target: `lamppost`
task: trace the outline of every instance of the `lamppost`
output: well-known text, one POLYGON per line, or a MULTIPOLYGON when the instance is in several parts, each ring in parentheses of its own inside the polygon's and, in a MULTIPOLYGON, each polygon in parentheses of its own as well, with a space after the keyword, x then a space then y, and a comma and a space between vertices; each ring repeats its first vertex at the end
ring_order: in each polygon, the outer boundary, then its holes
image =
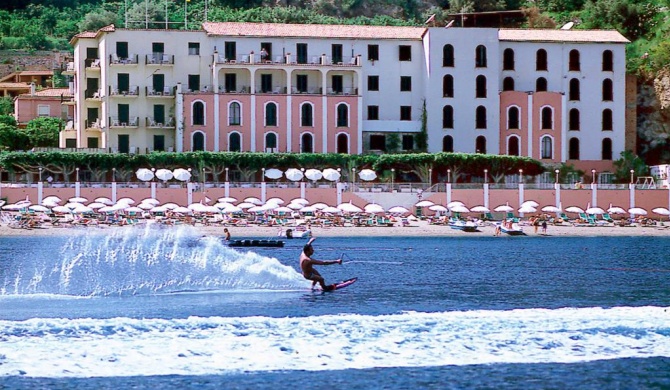
POLYGON ((227 166, 225 169, 225 181, 228 182, 229 180, 229 175, 228 177, 229 172, 229 168, 227 166))
POLYGON ((519 183, 522 184, 523 182, 523 169, 519 169, 519 183))
POLYGON ((488 171, 487 169, 484 169, 484 183, 486 184, 488 183, 488 179, 487 175, 488 171))
POLYGON ((79 169, 77 166, 76 171, 76 182, 79 182, 79 169))
POLYGON ((112 180, 113 178, 113 183, 115 183, 115 176, 116 168, 112 168, 113 175, 112 180))
POLYGON ((43 168, 41 167, 39 167, 39 182, 42 182, 42 172, 43 168))
POLYGON ((596 180, 596 170, 594 169, 591 170, 592 176, 592 184, 595 184, 596 180))
POLYGON ((432 187, 432 168, 429 168, 429 188, 432 187))
POLYGON ((632 168, 630 171, 630 183, 631 185, 634 184, 634 171, 632 168))
POLYGON ((353 189, 354 184, 355 186, 356 176, 356 168, 354 168, 356 167, 352 168, 352 191, 353 189))
POLYGON ((558 184, 559 182, 559 175, 560 171, 561 170, 557 169, 555 171, 555 183, 558 184))
POLYGON ((266 181, 265 180, 265 168, 261 168, 262 174, 262 182, 266 181))
POLYGON ((451 183, 451 169, 447 169, 447 183, 451 183))
POLYGON ((394 180, 395 172, 395 168, 392 168, 391 171, 392 175, 391 173, 391 192, 393 192, 394 186, 394 180))

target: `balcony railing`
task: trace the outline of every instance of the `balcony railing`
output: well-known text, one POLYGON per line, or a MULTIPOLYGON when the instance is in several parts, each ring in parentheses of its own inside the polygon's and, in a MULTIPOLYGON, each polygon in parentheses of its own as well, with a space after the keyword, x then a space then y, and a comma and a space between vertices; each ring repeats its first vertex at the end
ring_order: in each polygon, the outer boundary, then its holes
POLYGON ((330 95, 357 95, 358 93, 358 88, 351 87, 347 87, 345 88, 337 89, 331 88, 327 88, 327 94, 330 95))
POLYGON ((87 58, 85 61, 85 67, 91 69, 100 69, 100 59, 94 58, 87 58))
POLYGON ((127 90, 125 89, 121 89, 117 86, 110 86, 109 89, 109 95, 112 96, 133 97, 137 97, 139 94, 139 87, 137 86, 129 86, 127 90))
POLYGON ((349 56, 335 57, 324 55, 318 55, 298 56, 289 54, 285 55, 272 55, 262 58, 260 54, 254 53, 245 54, 237 55, 233 58, 227 58, 225 55, 219 54, 215 56, 215 63, 223 65, 227 64, 234 65, 238 64, 275 65, 281 66, 284 65, 316 65, 361 67, 361 58, 359 55, 355 56, 349 56))
POLYGON ((138 63, 138 55, 131 55, 128 57, 122 57, 115 53, 114 53, 110 55, 110 64, 115 65, 137 65, 138 63))
POLYGON ((173 117, 163 118, 147 117, 146 120, 145 126, 148 128, 174 128, 175 126, 175 122, 173 117))
POLYGON ((75 72, 75 63, 73 62, 68 62, 66 66, 66 68, 63 73, 68 74, 74 74, 75 72))
POLYGON ((102 90, 98 89, 92 90, 90 90, 86 89, 84 93, 85 99, 100 100, 102 97, 102 90))
POLYGON ((148 97, 174 97, 175 95, 175 88, 173 87, 166 86, 161 90, 157 90, 153 88, 155 87, 147 87, 149 86, 145 87, 145 95, 148 97))
POLYGON ((174 65, 174 55, 161 53, 154 53, 152 54, 147 54, 145 60, 147 65, 174 65))
POLYGON ((245 94, 249 93, 250 87, 246 85, 242 86, 236 86, 237 89, 233 89, 229 90, 224 87, 226 86, 219 86, 219 93, 240 93, 245 94))
POLYGON ((264 88, 260 87, 256 89, 256 93, 259 94, 286 94, 286 87, 278 86, 274 86, 271 88, 264 88))
POLYGON ((85 128, 90 129, 88 128, 95 129, 101 129, 101 122, 99 118, 98 118, 93 121, 86 120, 85 123, 85 128))
POLYGON ((110 117, 109 121, 110 127, 138 127, 139 122, 139 118, 137 117, 122 118, 118 117, 110 117))

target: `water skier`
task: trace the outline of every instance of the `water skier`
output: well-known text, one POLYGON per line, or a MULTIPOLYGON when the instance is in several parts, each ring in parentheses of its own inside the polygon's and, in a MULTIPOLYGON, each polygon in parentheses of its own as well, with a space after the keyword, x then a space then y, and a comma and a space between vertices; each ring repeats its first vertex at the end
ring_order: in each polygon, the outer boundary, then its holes
POLYGON ((332 291, 335 285, 326 285, 324 279, 320 274, 320 273, 313 268, 314 265, 323 265, 342 264, 342 259, 327 261, 315 260, 310 257, 314 254, 314 250, 311 244, 317 238, 313 236, 304 247, 299 259, 301 270, 304 278, 312 281, 312 290, 318 282, 319 283, 323 291, 332 291))

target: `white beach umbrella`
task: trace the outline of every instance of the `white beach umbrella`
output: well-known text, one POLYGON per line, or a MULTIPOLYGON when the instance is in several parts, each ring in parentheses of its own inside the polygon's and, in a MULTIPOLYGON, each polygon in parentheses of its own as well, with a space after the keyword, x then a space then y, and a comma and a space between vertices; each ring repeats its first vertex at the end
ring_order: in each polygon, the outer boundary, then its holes
POLYGON ((584 210, 581 208, 577 206, 570 206, 565 209, 566 212, 575 213, 584 213, 584 210))
POLYGON ((434 202, 428 200, 424 200, 415 204, 416 207, 428 207, 434 205, 434 202))
POLYGON ((299 212, 305 213, 308 212, 312 212, 312 213, 317 211, 317 209, 315 207, 311 206, 306 206, 300 209, 299 208, 299 212))
POLYGON ((168 211, 168 209, 163 206, 157 206, 149 210, 152 213, 164 213, 168 211))
POLYGON ((295 198, 290 201, 290 203, 294 203, 305 204, 309 204, 309 201, 307 199, 303 198, 295 198))
POLYGON ((106 207, 106 205, 102 203, 98 202, 94 202, 87 205, 87 206, 95 210, 99 209, 103 207, 106 207))
POLYGON ((57 206, 52 208, 52 211, 56 213, 71 213, 72 211, 68 207, 62 206, 57 206))
POLYGON ((292 181, 300 181, 303 177, 304 176, 302 171, 298 169, 294 168, 289 168, 291 169, 286 170, 284 174, 285 174, 286 178, 292 181))
POLYGON ((172 172, 174 179, 178 180, 179 181, 188 181, 191 177, 191 173, 188 169, 178 168, 172 171, 172 172))
POLYGON ((118 199, 116 203, 117 204, 124 204, 131 205, 137 203, 132 198, 124 197, 125 198, 118 199))
POLYGON ((237 201, 237 199, 233 197, 221 197, 223 198, 218 198, 217 201, 223 203, 233 203, 237 201))
POLYGON ((57 197, 59 196, 55 196, 51 195, 53 196, 48 196, 44 198, 43 199, 43 203, 45 202, 60 203, 62 202, 61 198, 57 197))
POLYGON ((515 210, 508 204, 504 204, 506 205, 500 205, 495 208, 494 209, 495 212, 511 212, 515 210))
POLYGON ((253 197, 248 197, 244 199, 244 202, 253 203, 251 204, 258 205, 262 205, 263 203, 259 198, 253 197))
POLYGON ((537 208, 539 205, 536 201, 532 200, 527 200, 529 201, 524 201, 520 206, 520 207, 524 207, 524 206, 528 205, 534 208, 537 208))
POLYGON ((490 209, 484 206, 478 205, 479 206, 475 206, 470 209, 471 212, 483 213, 487 213, 490 212, 490 209))
POLYGON ((461 205, 457 205, 448 210, 453 212, 462 213, 467 213, 471 211, 466 207, 461 205))
POLYGON ((652 212, 656 214, 666 216, 670 216, 670 210, 666 209, 668 208, 661 207, 656 208, 652 209, 652 212))
POLYGON ((285 207, 287 207, 294 210, 298 210, 306 206, 306 204, 294 203, 290 203, 285 207))
POLYGON ((88 202, 88 199, 83 197, 74 197, 68 199, 68 202, 75 203, 84 203, 88 202))
POLYGON ((316 169, 309 169, 305 171, 305 177, 310 180, 317 181, 315 180, 320 180, 323 176, 322 172, 320 170, 316 169))
POLYGON ((275 208, 273 211, 276 213, 291 213, 293 210, 290 208, 283 206, 282 206, 275 208))
POLYGON ((29 205, 28 205, 9 204, 2 207, 3 210, 15 211, 23 209, 29 206, 29 205))
POLYGON ((364 211, 362 209, 354 205, 350 202, 346 203, 342 203, 336 207, 344 212, 355 213, 364 211))
POLYGON ((94 200, 94 201, 100 203, 107 205, 113 205, 114 203, 112 200, 106 197, 99 197, 94 200))
POLYGON ((613 214, 625 214, 626 212, 627 211, 622 208, 617 206, 611 206, 610 204, 610 206, 607 210, 608 213, 613 214))
POLYGON ((341 176, 340 172, 338 170, 331 168, 325 168, 322 173, 325 180, 332 181, 338 181, 341 176))
POLYGON ((255 204, 248 202, 243 202, 241 203, 236 206, 242 209, 247 209, 256 206, 255 204))
POLYGON ((136 171, 136 176, 139 180, 144 181, 149 181, 153 179, 154 177, 154 173, 152 170, 145 168, 141 168, 136 171))
POLYGON ((98 213, 111 213, 117 211, 117 209, 112 206, 106 206, 97 210, 98 213))
MULTIPOLYGON (((52 208, 58 206, 59 204, 51 200, 47 200, 42 202, 42 206, 49 207, 47 208, 52 208)), ((3 202, 2 204, 4 204, 3 202)))
POLYGON ((158 169, 155 173, 155 175, 158 179, 163 181, 167 181, 173 178, 173 176, 174 176, 172 171, 167 169, 158 169))
POLYGON ((537 212, 537 209, 529 204, 526 204, 519 208, 518 211, 520 213, 533 213, 537 212))
POLYGON ((232 204, 228 202, 219 202, 215 204, 214 207, 216 207, 220 209, 223 209, 227 207, 232 204))
POLYGON ((273 210, 279 207, 280 207, 280 205, 275 203, 267 203, 267 202, 264 204, 259 206, 261 207, 265 210, 273 210))
POLYGON ((168 210, 172 210, 175 209, 180 206, 174 203, 166 203, 161 206, 167 208, 168 210))
POLYGON ((93 211, 93 209, 89 207, 82 205, 84 204, 79 204, 79 206, 73 209, 72 210, 73 213, 83 214, 84 213, 92 213, 93 211))
POLYGON ((590 207, 585 210, 586 213, 592 215, 600 215, 605 213, 605 210, 599 207, 590 207))
POLYGON ((205 204, 199 202, 193 203, 192 203, 186 207, 188 208, 195 212, 205 212, 207 206, 205 204))
POLYGON ((402 214, 409 213, 409 211, 407 208, 400 206, 394 206, 389 209, 388 212, 396 214, 402 214))
MULTIPOLYGON (((434 206, 430 206, 429 209, 430 210, 438 212, 446 212, 450 210, 446 207, 441 205, 432 205, 434 206)), ((463 207, 465 206, 460 206, 463 207)), ((454 207, 456 207, 455 205, 454 207)))
POLYGON ((127 213, 133 212, 136 213, 142 213, 144 210, 138 206, 139 207, 131 207, 124 209, 124 212, 127 213))
POLYGON ((49 211, 49 208, 41 205, 33 205, 28 207, 31 210, 38 212, 45 212, 49 211))
POLYGON ((67 207, 72 210, 73 209, 77 208, 79 206, 84 204, 77 202, 69 202, 65 204, 65 207, 67 207))
POLYGON ((312 207, 317 208, 315 209, 319 210, 323 209, 330 206, 324 203, 320 202, 312 205, 312 207))
POLYGON ((267 211, 267 210, 265 207, 261 206, 255 206, 248 209, 247 210, 248 213, 261 213, 267 211))
POLYGON ((543 212, 552 213, 556 213, 561 212, 561 209, 558 207, 551 205, 547 205, 549 206, 545 206, 541 209, 543 212))
POLYGON ((358 174, 358 175, 361 180, 368 181, 374 180, 377 176, 375 172, 373 170, 369 169, 362 169, 358 174))
POLYGON ((221 209, 221 212, 224 213, 239 213, 243 211, 243 209, 237 206, 231 204, 231 205, 221 209))
POLYGON ((272 203, 280 205, 285 203, 286 202, 282 199, 277 197, 272 197, 274 198, 267 199, 265 203, 268 204, 268 203, 272 203))
POLYGON ((115 210, 123 210, 128 208, 132 206, 131 205, 126 203, 117 203, 113 205, 109 207, 111 207, 115 210))
POLYGON ((281 170, 274 168, 269 169, 265 170, 265 177, 269 178, 270 179, 278 179, 282 177, 283 176, 283 172, 281 170))
POLYGON ((368 204, 365 206, 364 207, 364 211, 367 213, 381 213, 385 212, 385 211, 381 205, 372 203, 373 204, 368 204))
POLYGON ((332 214, 341 214, 342 212, 341 210, 335 207, 330 206, 321 210, 322 212, 332 214))
POLYGON ((638 207, 635 207, 628 209, 628 213, 632 215, 647 215, 647 211, 645 209, 638 207))
POLYGON ((144 203, 156 205, 160 204, 160 201, 154 198, 146 198, 140 201, 142 202, 139 203, 144 203))
POLYGON ((144 210, 150 210, 158 205, 155 204, 147 203, 140 203, 137 207, 144 210))
POLYGON ((172 211, 176 213, 183 214, 191 214, 194 212, 186 207, 179 206, 179 207, 174 208, 172 211))

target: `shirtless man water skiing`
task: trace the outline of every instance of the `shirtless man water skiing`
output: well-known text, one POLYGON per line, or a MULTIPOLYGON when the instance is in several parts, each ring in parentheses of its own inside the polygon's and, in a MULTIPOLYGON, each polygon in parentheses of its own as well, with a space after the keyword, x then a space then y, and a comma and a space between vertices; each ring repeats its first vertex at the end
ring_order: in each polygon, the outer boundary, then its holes
POLYGON ((323 291, 332 291, 335 285, 326 285, 323 277, 312 267, 315 265, 323 265, 342 264, 342 259, 330 261, 322 261, 313 259, 310 257, 314 254, 314 250, 311 244, 317 238, 313 236, 304 247, 299 259, 300 263, 300 267, 303 274, 304 278, 312 281, 312 290, 318 282, 319 283, 323 291))

